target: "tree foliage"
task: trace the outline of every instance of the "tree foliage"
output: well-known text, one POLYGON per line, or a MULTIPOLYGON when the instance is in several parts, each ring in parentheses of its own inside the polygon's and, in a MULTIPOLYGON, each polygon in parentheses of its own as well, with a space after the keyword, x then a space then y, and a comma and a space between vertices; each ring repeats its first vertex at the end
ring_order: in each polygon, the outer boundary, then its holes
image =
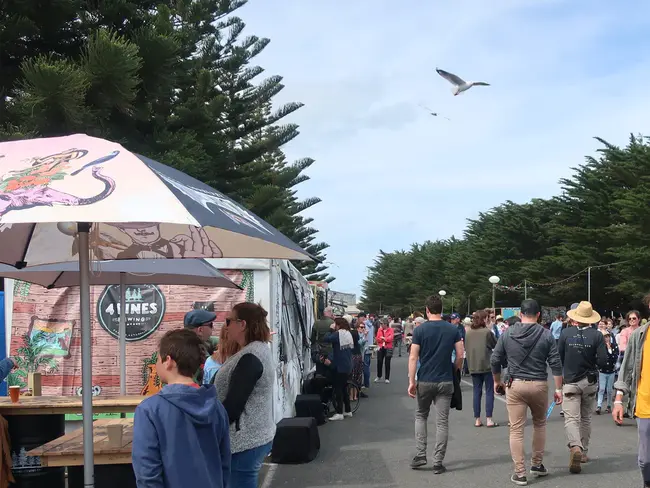
MULTIPOLYGON (((316 228, 300 213, 319 202, 319 198, 297 199, 295 187, 309 178, 303 173, 313 162, 309 157, 292 163, 287 161, 281 147, 299 134, 297 125, 281 121, 302 106, 299 102, 273 107, 273 99, 284 87, 281 76, 260 77, 264 70, 253 62, 271 40, 244 34, 245 23, 233 14, 248 0, 59 0, 48 2, 33 0, 4 0, 0 8, 0 140, 82 133, 117 141, 129 149, 180 169, 244 204, 322 261, 327 244, 315 241, 316 228)), ((325 266, 311 263, 296 263, 310 279, 328 279, 325 266)))
POLYGON ((642 136, 631 136, 627 147, 620 148, 598 139, 602 146, 597 157, 590 157, 568 178, 561 180, 561 194, 548 200, 535 199, 528 203, 518 204, 509 201, 470 220, 461 240, 451 239, 412 245, 410 250, 387 253, 380 251, 362 287, 364 309, 377 312, 405 314, 422 309, 425 297, 445 289, 445 305, 450 311, 452 298, 457 310, 475 309, 492 305, 492 286, 488 281, 488 276, 497 275, 501 280, 496 292, 497 306, 516 306, 524 296, 524 281, 527 285, 528 295, 549 306, 564 306, 587 298, 587 268, 591 267, 591 301, 600 309, 624 311, 635 305, 650 289, 650 276, 646 271, 650 263, 650 214, 647 209, 650 202, 650 142, 642 136))

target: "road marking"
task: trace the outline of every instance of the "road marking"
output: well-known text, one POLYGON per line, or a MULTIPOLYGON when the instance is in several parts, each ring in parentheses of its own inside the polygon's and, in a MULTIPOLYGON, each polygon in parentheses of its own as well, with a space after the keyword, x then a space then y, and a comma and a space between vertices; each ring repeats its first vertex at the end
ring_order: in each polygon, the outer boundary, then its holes
MULTIPOLYGON (((506 399, 502 396, 495 393, 494 395, 495 399, 496 399, 504 403, 504 404, 506 403, 506 399)), ((465 380, 461 379, 461 382, 473 388, 473 384, 465 380)))
POLYGON ((278 465, 274 463, 267 463, 268 469, 268 470, 262 484, 261 484, 260 488, 271 488, 272 483, 274 478, 274 474, 276 470, 278 465))

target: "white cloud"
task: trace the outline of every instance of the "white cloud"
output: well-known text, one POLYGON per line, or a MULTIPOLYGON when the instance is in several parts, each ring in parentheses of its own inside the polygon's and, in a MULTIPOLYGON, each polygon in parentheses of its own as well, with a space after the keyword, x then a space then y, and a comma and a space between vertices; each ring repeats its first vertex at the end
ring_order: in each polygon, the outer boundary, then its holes
POLYGON ((290 118, 301 126, 301 135, 285 148, 290 158, 309 156, 318 161, 309 171, 312 180, 300 186, 300 196, 320 195, 324 202, 309 210, 322 239, 331 245, 327 259, 339 265, 331 270, 337 277, 336 290, 356 292, 378 250, 406 249, 412 242, 460 235, 467 219, 507 199, 523 202, 535 197, 548 197, 560 191, 557 181, 598 147, 593 135, 624 145, 630 132, 644 131, 650 100, 645 80, 650 79, 649 3, 639 0, 618 4, 603 0, 471 0, 460 2, 396 2, 370 0, 317 2, 298 0, 253 0, 238 13, 248 25, 247 33, 271 38, 271 44, 256 60, 270 74, 284 75, 285 90, 278 96, 279 101, 302 101, 307 105, 290 118), (491 87, 477 87, 455 98, 448 84, 435 73, 436 65, 466 78, 491 82, 491 87), (453 119, 449 122, 429 115, 416 105, 420 102, 453 119))

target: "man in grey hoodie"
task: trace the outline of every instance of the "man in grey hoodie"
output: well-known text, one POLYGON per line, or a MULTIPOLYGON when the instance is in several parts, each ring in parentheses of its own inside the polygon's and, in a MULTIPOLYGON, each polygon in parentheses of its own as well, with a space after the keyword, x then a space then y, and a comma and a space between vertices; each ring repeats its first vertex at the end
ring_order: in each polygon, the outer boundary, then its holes
POLYGON ((521 320, 505 330, 498 340, 491 358, 491 364, 496 394, 504 394, 507 388, 506 399, 510 425, 510 449, 515 468, 511 480, 515 485, 526 486, 527 482, 523 441, 527 410, 530 408, 534 426, 532 464, 530 472, 532 476, 546 476, 548 472, 542 463, 546 437, 546 417, 548 405, 548 379, 547 364, 551 368, 555 383, 554 401, 558 404, 562 404, 562 366, 555 340, 550 332, 537 323, 541 312, 539 304, 535 300, 527 299, 521 303, 521 320), (508 386, 501 381, 501 368, 507 361, 509 375, 508 386))

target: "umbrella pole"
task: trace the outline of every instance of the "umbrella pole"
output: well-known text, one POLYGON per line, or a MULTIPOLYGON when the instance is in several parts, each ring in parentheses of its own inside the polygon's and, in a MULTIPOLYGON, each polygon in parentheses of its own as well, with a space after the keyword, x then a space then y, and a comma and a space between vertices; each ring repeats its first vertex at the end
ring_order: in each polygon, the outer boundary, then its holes
POLYGON ((125 298, 126 286, 126 273, 122 272, 120 274, 120 290, 119 335, 120 367, 120 395, 126 395, 126 314, 126 302, 125 298))
POLYGON ((80 296, 81 335, 82 357, 82 404, 83 426, 84 474, 84 488, 94 488, 94 459, 93 434, 92 387, 91 324, 90 305, 90 282, 89 277, 90 273, 89 260, 89 239, 90 223, 78 223, 79 251, 80 296))

